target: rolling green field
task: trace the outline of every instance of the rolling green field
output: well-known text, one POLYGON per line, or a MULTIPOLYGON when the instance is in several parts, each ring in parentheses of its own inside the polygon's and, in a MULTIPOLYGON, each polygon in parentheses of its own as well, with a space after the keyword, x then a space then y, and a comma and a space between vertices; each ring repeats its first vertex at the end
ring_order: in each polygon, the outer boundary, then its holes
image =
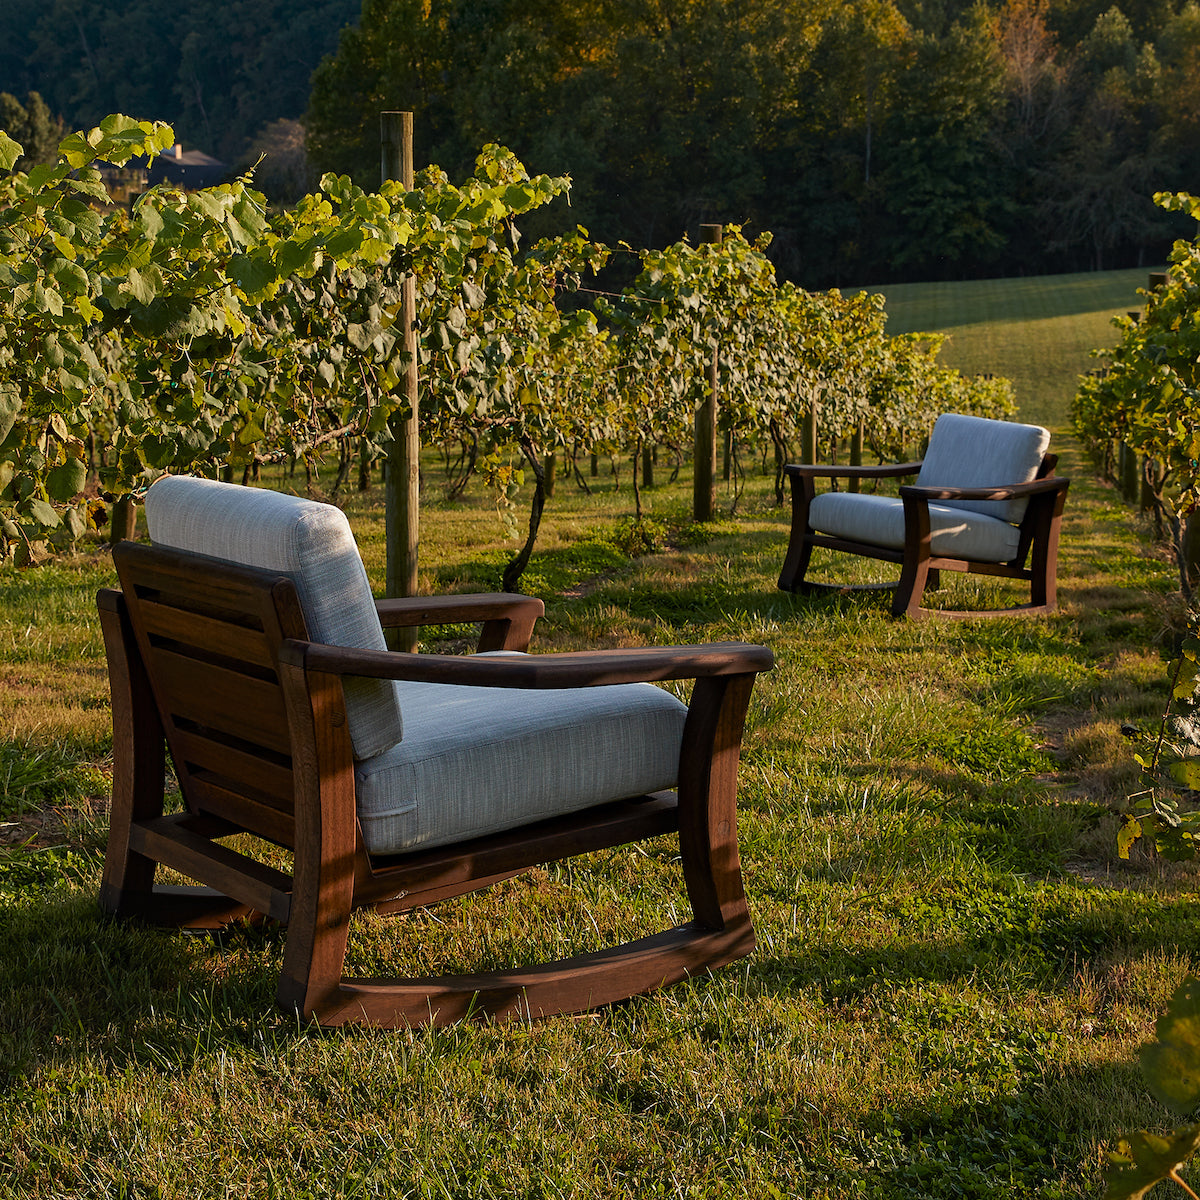
MULTIPOLYGON (((1163 659, 1182 615, 1171 569, 1108 486, 1094 480, 1070 438, 1055 436, 1071 477, 1059 577, 1061 611, 1045 619, 892 622, 881 594, 792 597, 775 588, 789 519, 753 468, 736 512, 700 529, 689 524, 690 476, 645 492, 655 547, 635 557, 629 477, 602 472, 588 496, 562 475, 524 586, 547 601, 535 651, 741 639, 771 645, 778 665, 758 681, 749 714, 738 793, 741 854, 759 948, 734 967, 585 1017, 415 1033, 301 1028, 272 1003, 286 931, 239 927, 214 940, 107 922, 96 909, 111 767, 106 682, 93 596, 114 577, 101 546, 35 570, 0 569, 0 1198, 481 1198, 738 1197, 895 1200, 1078 1200, 1100 1194, 1102 1155, 1134 1128, 1167 1129, 1172 1117, 1149 1097, 1135 1060, 1174 987, 1200 964, 1195 867, 1166 864, 1138 847, 1128 863, 1116 856, 1117 809, 1138 779, 1122 724, 1155 722, 1168 685, 1163 659)), ((351 968, 362 974, 483 968, 567 954, 663 926, 685 909, 676 845, 660 838, 639 849, 587 856, 400 919, 361 913, 351 931, 351 968)), ((1111 299, 1145 273, 1003 283, 893 289, 894 324, 952 329, 975 369, 1018 375, 1025 346, 1043 356, 1022 369, 1045 386, 1023 403, 1023 415, 1059 426, 1070 394, 1066 371, 1047 379, 1054 346, 1104 340, 1111 299)), ((482 487, 448 501, 437 455, 426 454, 421 586, 430 591, 494 590, 511 543, 482 487)), ((379 489, 346 504, 372 580, 382 580, 383 531, 379 489)), ((951 578, 939 594, 951 608, 1016 600, 1011 584, 951 578)), ((829 577, 862 581, 873 564, 827 559, 829 577)))
POLYGON ((940 361, 969 374, 991 373, 1012 378, 1022 418, 1054 428, 1064 427, 1069 419, 1069 405, 1078 377, 1096 365, 1092 350, 1113 346, 1119 339, 1111 320, 1142 307, 1138 290, 1147 287, 1151 267, 1109 272, 982 281, 895 285, 878 289, 887 299, 889 333, 924 331, 947 334, 940 361))

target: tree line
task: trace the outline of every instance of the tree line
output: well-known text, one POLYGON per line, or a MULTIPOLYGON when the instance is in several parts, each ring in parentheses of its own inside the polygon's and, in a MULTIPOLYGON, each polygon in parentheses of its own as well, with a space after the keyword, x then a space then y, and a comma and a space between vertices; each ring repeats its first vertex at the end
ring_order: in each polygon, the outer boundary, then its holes
MULTIPOLYGON (((301 119, 307 107, 311 74, 322 58, 336 48, 339 30, 358 18, 360 0, 108 0, 103 4, 66 0, 6 0, 0 7, 0 90, 28 107, 27 95, 34 91, 69 130, 96 126, 106 114, 118 111, 170 123, 183 142, 238 167, 254 162, 253 141, 275 121, 301 119)), ((58 137, 47 145, 47 159, 54 158, 58 137)), ((16 138, 12 123, 0 123, 16 138)))
POLYGON ((536 171, 573 176, 575 193, 536 218, 531 233, 551 236, 582 224, 605 243, 662 248, 707 221, 774 233, 770 256, 780 275, 808 286, 1111 268, 1161 260, 1187 223, 1154 207, 1152 193, 1190 187, 1200 165, 1200 4, 1193 0, 742 0, 360 0, 119 0, 100 6, 65 0, 9 0, 0 11, 0 125, 17 131, 31 161, 51 159, 63 129, 86 128, 113 110, 171 123, 182 140, 244 170, 266 151, 257 182, 275 202, 294 203, 326 169, 351 175, 364 188, 378 183, 378 112, 415 111, 420 157, 466 175, 480 144, 505 143, 536 171), (304 118, 312 170, 303 166, 304 118))
POLYGON ((745 0, 737 5, 695 0, 364 0, 360 23, 343 31, 338 51, 315 72, 308 121, 309 151, 316 164, 370 185, 377 176, 377 113, 388 108, 415 111, 422 152, 454 172, 466 169, 475 146, 494 139, 510 146, 532 169, 572 175, 576 191, 540 219, 538 231, 549 233, 581 223, 604 242, 660 247, 710 221, 773 232, 772 260, 784 276, 808 286, 1111 268, 1160 260, 1184 227, 1152 203, 1153 192, 1186 186, 1200 165, 1200 7, 1192 0, 825 0, 745 0))

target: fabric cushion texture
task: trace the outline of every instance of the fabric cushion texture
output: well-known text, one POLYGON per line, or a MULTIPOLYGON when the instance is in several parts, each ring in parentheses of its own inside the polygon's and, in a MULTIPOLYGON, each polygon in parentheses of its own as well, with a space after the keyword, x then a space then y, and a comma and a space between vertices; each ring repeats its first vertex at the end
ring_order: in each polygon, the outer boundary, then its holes
POLYGON ((676 786, 686 706, 671 694, 649 683, 541 691, 405 682, 399 688, 406 715, 404 740, 382 755, 356 765, 359 820, 368 850, 377 856, 439 845, 512 828, 606 802, 676 786))
MULTIPOLYGON (((921 486, 972 488, 1005 486, 1033 481, 1049 445, 1051 433, 1043 427, 956 414, 943 414, 937 419, 916 483, 921 486)), ((943 502, 946 506, 982 513, 1017 525, 1022 520, 1028 501, 1023 498, 1006 501, 948 500, 943 502)))
MULTIPOLYGON (((811 528, 825 534, 871 545, 902 550, 905 540, 905 523, 903 503, 900 499, 859 493, 829 492, 817 495, 810 504, 809 521, 811 528)), ((940 556, 986 562, 1007 562, 1014 558, 1019 548, 1020 532, 1018 527, 995 517, 942 504, 930 503, 931 553, 940 556)))
MULTIPOLYGON (((283 574, 293 580, 312 640, 332 645, 375 650, 387 649, 364 567, 345 514, 333 506, 277 492, 187 476, 167 476, 151 486, 145 501, 146 525, 153 543, 283 574)), ((403 736, 400 701, 393 680, 344 679, 348 725, 356 758, 369 758, 394 746, 403 736)))

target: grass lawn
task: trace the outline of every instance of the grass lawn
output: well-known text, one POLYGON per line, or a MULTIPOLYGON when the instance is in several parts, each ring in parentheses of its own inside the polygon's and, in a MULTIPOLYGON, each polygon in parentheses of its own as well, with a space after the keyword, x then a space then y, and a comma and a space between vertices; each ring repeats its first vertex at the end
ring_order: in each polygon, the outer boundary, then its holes
POLYGON ((1142 307, 1138 289, 1147 287, 1149 273, 1156 267, 1107 272, 981 281, 894 285, 880 290, 887 296, 888 332, 899 333, 918 331, 942 332, 948 335, 939 360, 968 374, 998 374, 1013 379, 1022 416, 1052 428, 1066 426, 1077 377, 1096 366, 1091 350, 1111 346, 1119 340, 1111 319, 1142 307))
MULTIPOLYGON (((1116 858, 1114 805, 1135 782, 1121 722, 1154 719, 1166 687, 1163 654, 1178 612, 1169 565, 1145 545, 1134 520, 1059 436, 1071 485, 1060 571, 1061 611, 1049 619, 894 623, 882 595, 802 599, 775 589, 788 520, 753 473, 737 514, 700 531, 687 527, 688 477, 647 493, 652 515, 671 536, 655 553, 631 559, 623 525, 634 507, 626 466, 619 491, 604 473, 589 496, 562 478, 525 586, 548 600, 536 650, 737 639, 769 643, 779 665, 758 682, 747 727, 739 803, 743 866, 760 945, 753 956, 714 975, 577 1019, 416 1033, 302 1029, 272 1007, 285 933, 237 928, 218 941, 103 922, 94 904, 106 824, 108 709, 93 593, 113 577, 102 550, 33 571, 0 570, 0 1031, 0 1196, 29 1197, 896 1197, 1084 1197, 1098 1194, 1101 1152, 1126 1131, 1172 1123, 1144 1090, 1134 1056, 1172 990, 1200 959, 1194 868, 1116 858)), ((351 930, 351 969, 363 974, 481 967, 554 957, 669 923, 684 906, 673 846, 667 840, 543 868, 479 894, 399 919, 360 915, 351 930)), ((422 584, 431 590, 493 589, 510 544, 481 489, 447 503, 432 457, 426 473, 422 584)), ((378 495, 348 505, 373 580, 383 576, 378 495)), ((1009 585, 947 580, 946 603, 997 603, 1009 585)), ((847 579, 870 567, 844 563, 847 579)))

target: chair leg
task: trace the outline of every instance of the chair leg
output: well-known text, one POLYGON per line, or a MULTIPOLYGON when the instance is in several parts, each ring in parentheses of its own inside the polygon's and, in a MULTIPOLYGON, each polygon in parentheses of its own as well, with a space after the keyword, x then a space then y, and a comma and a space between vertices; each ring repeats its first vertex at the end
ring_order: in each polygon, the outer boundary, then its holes
POLYGON ((134 636, 122 603, 115 594, 102 594, 100 616, 108 663, 113 723, 113 797, 110 818, 110 831, 100 892, 101 908, 115 915, 134 915, 147 907, 156 865, 153 860, 131 850, 130 833, 134 821, 160 816, 163 810, 165 758, 163 735, 140 657, 129 649, 134 636), (105 608, 104 599, 114 602, 105 608))
POLYGON ((1031 549, 1031 607, 1051 613, 1057 606, 1056 584, 1057 568, 1057 555, 1064 495, 1060 493, 1054 496, 1055 508, 1042 528, 1035 533, 1031 549))
POLYGON ((684 738, 679 786, 681 857, 689 895, 696 923, 714 931, 738 931, 739 953, 749 953, 755 941, 742 883, 736 821, 736 784, 745 715, 754 681, 753 675, 706 677, 695 682, 684 738))
POLYGON ((792 500, 792 520, 788 546, 777 586, 782 590, 797 592, 806 592, 805 576, 810 562, 812 547, 809 537, 808 517, 810 504, 815 495, 815 488, 810 478, 790 476, 792 500))
POLYGON ((904 495, 905 541, 901 575, 896 587, 891 612, 894 617, 906 616, 911 619, 921 619, 925 614, 921 602, 932 573, 940 583, 940 574, 930 571, 929 562, 931 555, 931 533, 928 502, 904 495))
POLYGON ((280 665, 279 672, 294 734, 293 771, 296 780, 295 833, 292 893, 283 966, 276 996, 281 1007, 306 1019, 338 1004, 353 900, 357 845, 356 800, 350 747, 339 681, 320 675, 312 683, 297 666, 280 665), (341 763, 341 770, 330 769, 329 763, 341 763))

